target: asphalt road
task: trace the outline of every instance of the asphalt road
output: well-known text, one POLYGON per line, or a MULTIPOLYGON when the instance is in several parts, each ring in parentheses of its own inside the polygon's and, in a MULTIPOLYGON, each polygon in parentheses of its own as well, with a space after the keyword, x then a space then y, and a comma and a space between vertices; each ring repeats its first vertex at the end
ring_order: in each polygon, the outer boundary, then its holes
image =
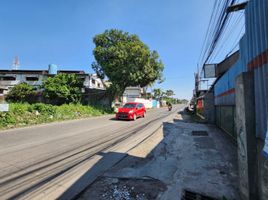
MULTIPOLYGON (((147 112, 146 118, 141 118, 136 121, 118 121, 113 119, 113 115, 101 117, 40 125, 27 128, 14 129, 0 132, 0 199, 52 199, 61 197, 60 194, 73 185, 78 176, 84 174, 83 170, 87 170, 100 159, 100 152, 108 152, 115 151, 126 152, 135 145, 140 142, 153 132, 152 127, 155 127, 174 115, 184 105, 178 105, 170 112, 165 108, 151 110, 147 112), (51 191, 53 195, 49 196, 51 191)), ((99 166, 94 172, 95 176, 90 175, 92 180, 102 173, 107 168, 111 165, 115 164, 122 157, 118 156, 109 159, 107 163, 99 166)), ((67 196, 74 192, 71 189, 67 196)), ((74 190, 78 193, 80 191, 74 190)))

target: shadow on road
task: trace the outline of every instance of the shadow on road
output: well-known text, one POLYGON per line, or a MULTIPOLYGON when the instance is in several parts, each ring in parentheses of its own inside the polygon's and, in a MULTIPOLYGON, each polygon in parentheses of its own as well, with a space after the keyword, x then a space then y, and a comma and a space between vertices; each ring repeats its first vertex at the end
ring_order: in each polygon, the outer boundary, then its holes
POLYGON ((233 153, 235 149, 222 134, 223 133, 213 129, 213 133, 206 137, 199 137, 193 138, 192 131, 203 129, 210 131, 205 124, 191 123, 185 111, 181 111, 172 121, 163 123, 163 127, 152 136, 141 142, 137 147, 130 150, 126 153, 102 150, 93 156, 91 155, 85 155, 85 150, 61 159, 68 159, 72 156, 79 160, 74 163, 69 165, 59 172, 53 173, 44 180, 40 179, 34 184, 30 188, 26 188, 8 199, 20 198, 32 193, 43 193, 49 197, 49 191, 38 189, 47 183, 73 170, 82 165, 85 172, 76 180, 72 184, 65 181, 65 177, 59 184, 65 191, 56 199, 63 200, 73 199, 75 197, 80 200, 91 199, 97 200, 114 199, 132 199, 155 199, 164 194, 166 199, 178 198, 183 195, 184 188, 218 197, 225 195, 231 199, 236 196, 236 177, 235 164, 236 158, 233 153), (93 157, 96 157, 96 162, 93 166, 88 164, 93 157))
POLYGON ((119 121, 122 122, 120 121, 125 122, 132 122, 134 120, 124 119, 117 119, 114 117, 112 118, 111 118, 108 120, 115 121, 119 121))
POLYGON ((174 199, 174 196, 179 197, 183 197, 185 188, 196 192, 218 198, 225 196, 232 199, 237 197, 236 156, 232 153, 235 148, 230 142, 227 137, 221 136, 222 132, 210 134, 208 137, 199 137, 193 138, 192 133, 193 130, 200 130, 200 128, 210 130, 205 124, 189 123, 184 122, 189 122, 184 111, 180 113, 183 119, 173 119, 173 122, 167 122, 163 123, 162 138, 152 145, 149 138, 137 147, 137 150, 133 152, 130 150, 128 154, 116 152, 100 153, 101 159, 70 187, 57 199, 62 200, 79 193, 78 200, 92 199, 96 200, 113 199, 140 199, 155 199, 164 194, 166 199, 174 199), (82 193, 77 192, 83 188, 82 193), (229 145, 229 151, 225 148, 229 145), (101 178, 96 174, 102 174, 101 178), (146 149, 150 145, 151 149, 146 149), (214 183, 218 183, 216 187, 214 183), (107 172, 107 165, 109 168, 107 172))
MULTIPOLYGON (((120 177, 114 178, 106 177, 102 175, 107 171, 107 166, 110 168, 117 167, 121 168, 126 167, 130 167, 133 171, 138 166, 154 158, 153 154, 154 150, 160 147, 166 136, 164 133, 164 138, 152 147, 152 149, 147 150, 146 155, 142 156, 136 156, 125 153, 115 152, 101 152, 96 154, 102 158, 92 167, 85 173, 58 198, 58 200, 65 200, 69 199, 75 195, 79 194, 77 198, 85 199, 104 200, 108 196, 113 198, 111 199, 118 199, 113 195, 124 195, 128 194, 132 198, 136 198, 140 195, 141 199, 145 197, 148 199, 154 199, 162 192, 166 190, 166 185, 161 181, 148 176, 138 177, 124 177, 121 173, 120 177), (124 162, 120 161, 124 160, 124 162)), ((164 126, 167 123, 163 123, 164 126)))

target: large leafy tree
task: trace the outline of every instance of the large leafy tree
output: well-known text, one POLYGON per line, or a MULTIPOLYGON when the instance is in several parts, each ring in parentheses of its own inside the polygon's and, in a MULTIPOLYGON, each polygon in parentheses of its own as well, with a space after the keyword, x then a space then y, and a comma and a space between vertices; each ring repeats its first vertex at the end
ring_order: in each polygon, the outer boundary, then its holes
POLYGON ((116 29, 110 29, 112 30, 107 30, 103 33, 95 36, 93 40, 95 44, 95 48, 93 52, 96 62, 92 63, 92 67, 96 72, 100 78, 108 77, 108 78, 112 83, 112 90, 114 94, 121 95, 124 91, 126 87, 131 86, 139 86, 143 87, 153 83, 158 80, 162 80, 162 73, 164 66, 159 57, 158 53, 155 51, 150 51, 147 45, 142 42, 137 35, 133 35, 116 29))
POLYGON ((83 83, 80 79, 79 80, 75 74, 59 74, 54 77, 50 77, 46 80, 43 83, 42 87, 44 90, 43 94, 49 101, 57 104, 70 103, 78 103, 81 99, 81 89, 83 85, 83 83))

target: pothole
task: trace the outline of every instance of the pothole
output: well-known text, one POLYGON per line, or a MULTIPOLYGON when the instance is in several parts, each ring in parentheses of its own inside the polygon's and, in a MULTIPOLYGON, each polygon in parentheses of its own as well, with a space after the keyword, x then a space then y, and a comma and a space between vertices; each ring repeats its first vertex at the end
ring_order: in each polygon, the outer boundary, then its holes
POLYGON ((83 192, 78 199, 81 200, 91 199, 98 200, 149 200, 156 199, 160 194, 166 190, 166 187, 164 183, 156 179, 146 178, 123 178, 105 177, 101 177, 98 179, 83 192))

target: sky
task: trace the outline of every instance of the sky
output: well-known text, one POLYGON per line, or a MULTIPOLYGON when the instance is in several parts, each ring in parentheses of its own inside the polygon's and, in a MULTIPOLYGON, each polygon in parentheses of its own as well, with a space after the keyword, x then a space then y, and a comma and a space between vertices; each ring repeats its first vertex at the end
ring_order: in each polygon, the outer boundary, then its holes
POLYGON ((176 93, 175 97, 190 99, 192 96, 194 85, 194 74, 197 70, 197 63, 205 36, 213 6, 213 0, 101 0, 0 0, 0 69, 11 69, 14 58, 18 55, 20 62, 20 69, 47 69, 49 64, 56 64, 59 69, 72 70, 82 70, 92 74, 91 63, 95 61, 92 52, 94 48, 93 37, 97 34, 102 33, 107 29, 116 28, 133 34, 137 34, 144 43, 148 45, 151 50, 156 50, 159 54, 165 66, 164 72, 165 82, 159 85, 155 83, 154 88, 161 88, 164 90, 171 89, 176 93))

